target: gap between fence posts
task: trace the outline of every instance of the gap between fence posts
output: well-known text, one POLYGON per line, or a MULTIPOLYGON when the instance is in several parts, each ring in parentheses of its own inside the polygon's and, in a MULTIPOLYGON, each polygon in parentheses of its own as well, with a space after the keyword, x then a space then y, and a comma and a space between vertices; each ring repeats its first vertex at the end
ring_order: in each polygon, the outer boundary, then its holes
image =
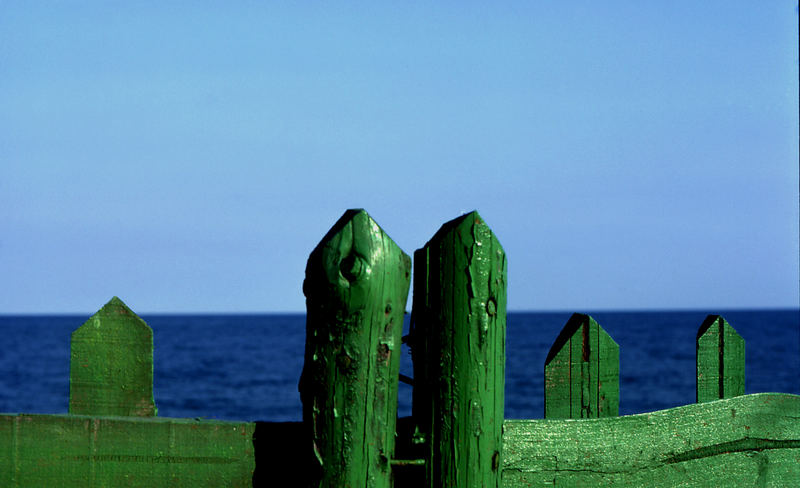
POLYGON ((394 454, 400 350, 404 312, 409 289, 411 265, 410 259, 364 210, 348 210, 331 229, 309 256, 303 288, 307 301, 307 321, 305 362, 299 385, 303 407, 303 419, 308 437, 308 453, 314 486, 338 487, 342 486, 391 487, 391 461, 394 454))

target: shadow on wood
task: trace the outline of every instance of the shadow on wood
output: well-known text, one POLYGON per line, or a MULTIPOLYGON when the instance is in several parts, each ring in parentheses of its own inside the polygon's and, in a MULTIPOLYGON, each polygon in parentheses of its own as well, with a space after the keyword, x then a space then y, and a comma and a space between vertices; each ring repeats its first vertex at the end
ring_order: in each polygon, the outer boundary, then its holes
POLYGON ((312 453, 310 438, 304 431, 302 422, 264 422, 260 421, 255 423, 256 427, 253 437, 253 443, 255 459, 255 466, 252 482, 252 487, 291 486, 304 487, 310 485, 311 480, 320 474, 310 472, 317 463, 308 462, 312 453))

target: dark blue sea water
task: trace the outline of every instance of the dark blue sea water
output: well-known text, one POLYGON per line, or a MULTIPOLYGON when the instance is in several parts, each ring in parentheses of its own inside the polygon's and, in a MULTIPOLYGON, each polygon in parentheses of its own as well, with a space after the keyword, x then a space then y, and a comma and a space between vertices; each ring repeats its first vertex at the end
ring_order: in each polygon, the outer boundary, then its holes
MULTIPOLYGON (((142 316, 154 331, 155 359, 154 393, 159 417, 199 417, 236 420, 300 420, 302 411, 296 385, 303 365, 305 316, 299 315, 142 316)), ((599 312, 591 314, 620 345, 621 377, 621 415, 627 415, 693 403, 695 399, 695 336, 706 312, 599 312)), ((0 316, 0 332, 3 344, 0 356, 0 413, 66 413, 69 403, 69 344, 71 332, 89 318, 85 316, 0 316)), ((773 391, 800 394, 800 312, 796 310, 773 311, 737 311, 721 312, 746 341, 746 393, 773 391)), ((543 414, 543 366, 548 350, 571 313, 512 313, 508 315, 506 382, 506 418, 541 418, 543 414)), ((411 386, 400 384, 400 416, 410 415, 411 386)), ((402 373, 412 376, 410 356, 404 346, 402 373)))

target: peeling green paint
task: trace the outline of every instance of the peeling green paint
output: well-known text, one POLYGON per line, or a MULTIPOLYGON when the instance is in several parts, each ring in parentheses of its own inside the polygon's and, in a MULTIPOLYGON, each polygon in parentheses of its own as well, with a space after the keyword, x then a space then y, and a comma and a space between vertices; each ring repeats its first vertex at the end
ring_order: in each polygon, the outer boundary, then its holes
POLYGON ((499 242, 476 211, 444 224, 424 247, 415 253, 414 300, 410 341, 414 365, 414 387, 413 410, 417 427, 416 438, 427 466, 427 487, 500 487, 501 440, 503 419, 506 316, 506 284, 507 266, 504 252, 499 242))
POLYGON ((300 383, 304 422, 308 429, 308 446, 315 486, 336 487, 390 487, 392 475, 390 461, 394 455, 399 363, 403 317, 409 289, 411 261, 364 210, 349 210, 342 216, 311 254, 308 261, 304 289, 307 301, 307 329, 305 363, 300 383))
POLYGON ((697 334, 697 404, 619 418, 619 347, 591 316, 574 314, 557 338, 545 362, 545 420, 503 420, 507 265, 503 248, 475 211, 445 224, 415 256, 415 297, 410 338, 414 363, 414 417, 396 421, 400 337, 409 283, 410 260, 363 210, 350 210, 336 223, 309 257, 304 286, 308 308, 305 365, 300 383, 304 423, 228 422, 156 418, 152 390, 152 330, 116 296, 72 334, 69 415, 0 415, 0 487, 224 486, 433 487, 624 486, 800 486, 800 396, 774 393, 744 395, 744 341, 722 317, 709 315, 697 334))
POLYGON ((505 420, 503 486, 509 488, 536 486, 709 487, 748 486, 800 486, 800 396, 788 394, 760 393, 630 416, 590 419, 505 420))

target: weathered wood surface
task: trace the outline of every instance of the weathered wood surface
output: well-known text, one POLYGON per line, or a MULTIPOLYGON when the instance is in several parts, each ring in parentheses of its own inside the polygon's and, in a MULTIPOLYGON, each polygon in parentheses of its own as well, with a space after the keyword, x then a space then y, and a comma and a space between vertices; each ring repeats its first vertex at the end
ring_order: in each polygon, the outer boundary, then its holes
POLYGON ((304 286, 308 308, 305 366, 300 384, 304 423, 230 422, 156 418, 153 397, 152 330, 116 296, 72 335, 70 415, 0 414, 0 487, 221 486, 326 486, 427 487, 618 486, 800 486, 800 396, 775 393, 744 395, 744 340, 719 316, 708 316, 697 335, 698 404, 619 418, 619 347, 590 316, 574 314, 557 339, 546 361, 546 420, 503 420, 507 265, 502 247, 476 211, 447 223, 415 257, 415 300, 410 338, 414 362, 414 417, 396 420, 400 336, 409 283, 410 260, 363 210, 347 211, 310 255, 304 286))
POLYGON ((650 413, 611 418, 571 420, 506 420, 504 438, 503 486, 510 488, 535 486, 714 487, 749 487, 754 486, 789 487, 800 486, 800 396, 788 394, 762 393, 674 408, 650 413))
POLYGON ((69 413, 87 415, 133 416, 155 416, 156 410, 153 395, 153 337, 151 328, 115 296, 85 323, 72 333, 71 341, 70 384, 69 413))
POLYGON ((253 423, 164 418, 118 417, 104 417, 73 415, 20 415, 0 415, 0 486, 12 488, 58 487, 63 488, 126 487, 247 487, 252 486, 254 463, 252 435, 255 428, 253 423))
POLYGON ((305 362, 300 382, 304 421, 309 430, 309 464, 319 486, 387 487, 391 485, 391 461, 394 455, 400 351, 404 312, 409 289, 411 261, 364 210, 348 210, 309 255, 304 290, 307 300, 307 324, 305 362))
MULTIPOLYGON (((503 485, 508 488, 539 486, 704 487, 751 486, 784 487, 800 486, 800 395, 761 393, 644 414, 612 418, 564 420, 505 420, 504 429, 503 485)), ((305 440, 301 423, 249 423, 163 418, 134 418, 23 414, 0 416, 0 487, 164 487, 247 487, 252 487, 307 486, 310 475, 300 457, 305 440)), ((396 488, 422 486, 411 476, 406 484, 395 483, 396 488)), ((412 432, 402 430, 405 443, 412 432)))
POLYGON ((697 377, 696 390, 698 403, 743 395, 745 391, 745 341, 724 318, 718 315, 709 315, 698 330, 696 341, 696 359, 697 377))
POLYGON ((500 465, 502 457, 502 430, 504 403, 507 264, 503 248, 476 211, 445 224, 424 247, 415 253, 415 286, 412 319, 411 344, 414 366, 413 414, 418 426, 418 441, 424 445, 422 451, 427 465, 427 487, 500 487, 500 465))
POLYGON ((619 346, 592 317, 582 314, 573 314, 557 338, 550 350, 545 362, 545 418, 593 418, 618 416, 619 407, 619 346))

